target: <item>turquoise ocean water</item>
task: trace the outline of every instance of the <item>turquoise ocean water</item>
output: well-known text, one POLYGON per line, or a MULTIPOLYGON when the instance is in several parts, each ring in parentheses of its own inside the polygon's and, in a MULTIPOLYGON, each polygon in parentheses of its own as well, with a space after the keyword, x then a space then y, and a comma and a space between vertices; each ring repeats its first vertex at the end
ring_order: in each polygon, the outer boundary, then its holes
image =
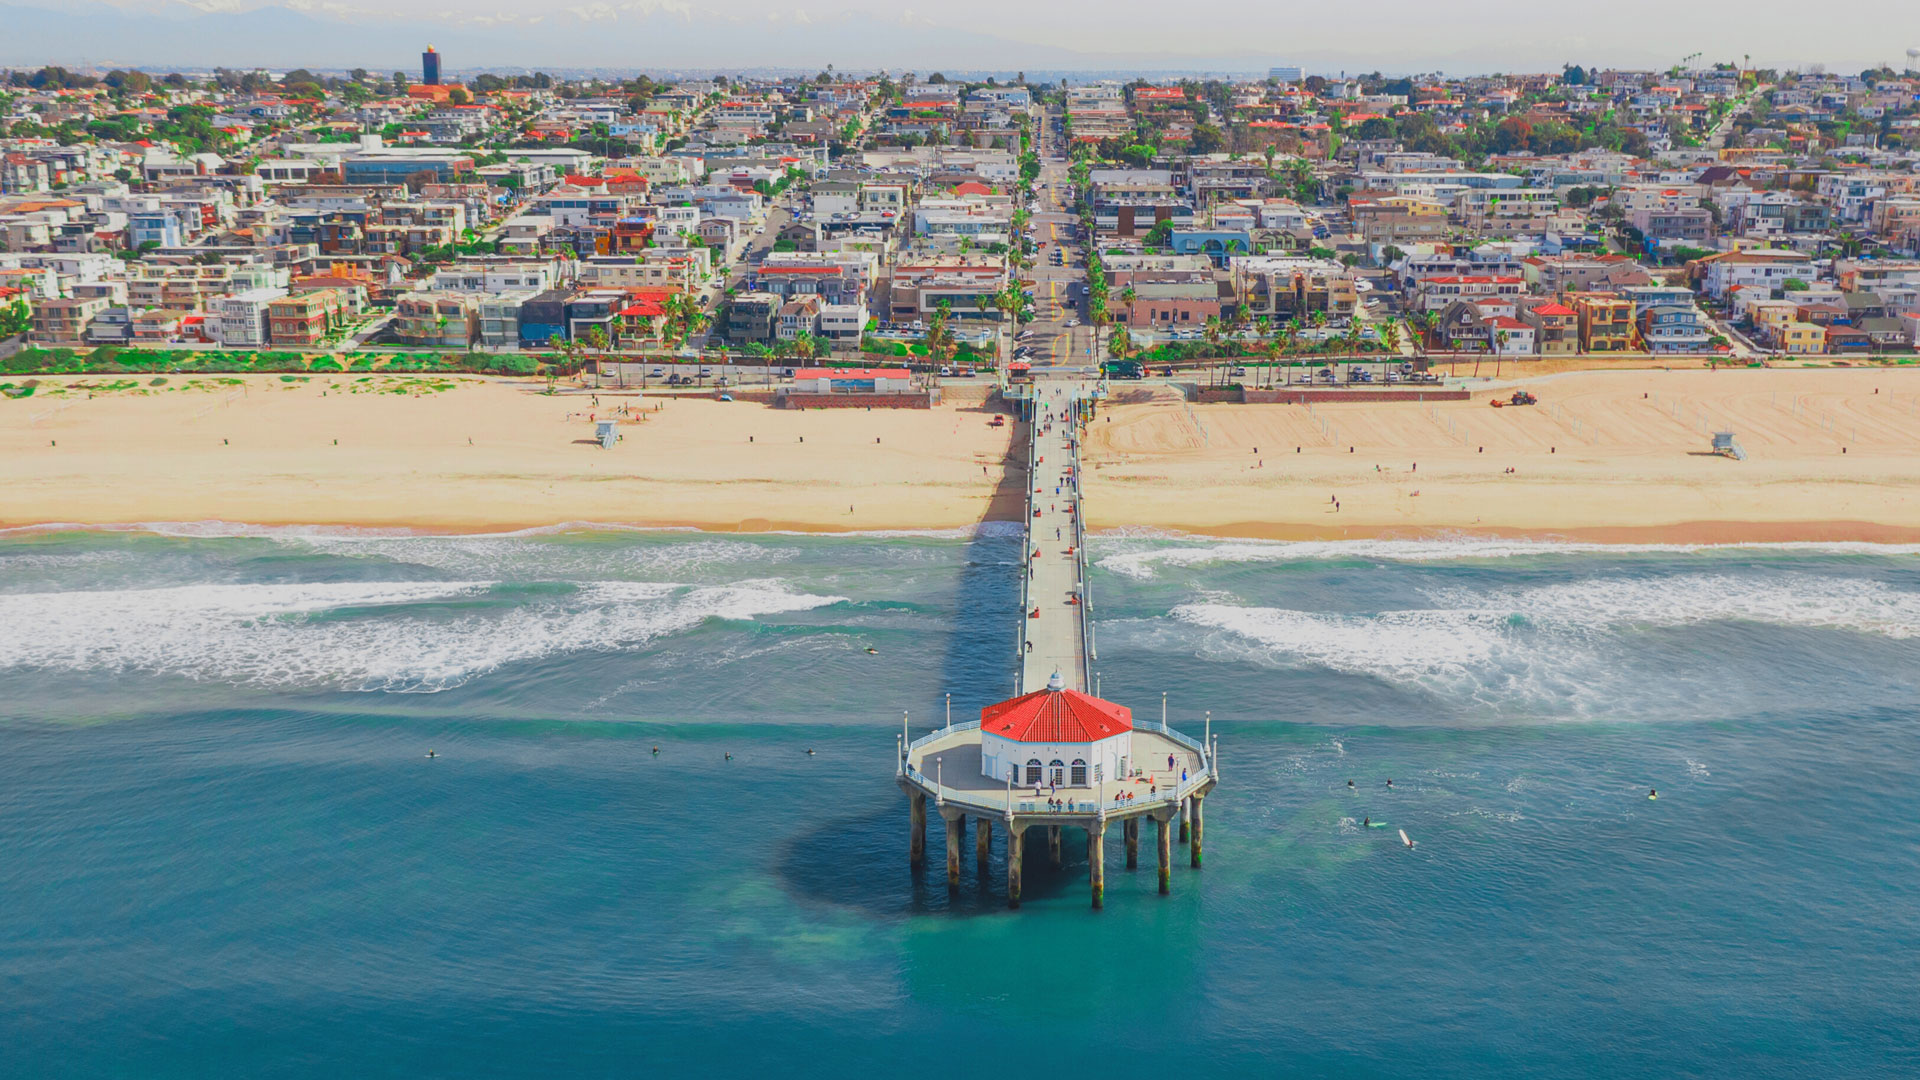
POLYGON ((947 693, 959 718, 1009 692, 1018 542, 1005 534, 808 537, 585 530, 461 539, 181 527, 157 531, 19 532, 0 537, 0 1076, 980 1076, 1003 1070, 1061 1075, 1548 1077, 1911 1076, 1920 1073, 1920 559, 1910 550, 1862 546, 1607 549, 1481 541, 1278 544, 1118 535, 1097 540, 1094 586, 1104 695, 1193 730, 1211 709, 1226 783, 1208 802, 1207 869, 1177 867, 1167 899, 1110 844, 1107 909, 1088 911, 1084 845, 1056 873, 1030 861, 1023 910, 1006 913, 1002 866, 946 897, 937 828, 923 875, 908 872, 906 810, 891 771, 902 709, 919 729, 937 722, 947 693))

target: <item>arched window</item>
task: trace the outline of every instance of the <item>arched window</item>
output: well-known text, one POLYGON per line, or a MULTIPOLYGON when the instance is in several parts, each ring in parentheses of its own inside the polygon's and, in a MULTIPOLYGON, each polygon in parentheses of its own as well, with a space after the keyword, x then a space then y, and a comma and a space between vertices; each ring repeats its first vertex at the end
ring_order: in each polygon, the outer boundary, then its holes
POLYGON ((1030 760, 1027 764, 1027 770, 1026 783, 1037 785, 1042 782, 1042 764, 1038 758, 1030 760))
POLYGON ((1087 766, 1085 761, 1081 759, 1075 759, 1071 766, 1071 786, 1080 787, 1087 786, 1087 766))
POLYGON ((1065 763, 1058 759, 1054 759, 1049 764, 1050 780, 1053 785, 1064 785, 1066 781, 1066 770, 1065 763))

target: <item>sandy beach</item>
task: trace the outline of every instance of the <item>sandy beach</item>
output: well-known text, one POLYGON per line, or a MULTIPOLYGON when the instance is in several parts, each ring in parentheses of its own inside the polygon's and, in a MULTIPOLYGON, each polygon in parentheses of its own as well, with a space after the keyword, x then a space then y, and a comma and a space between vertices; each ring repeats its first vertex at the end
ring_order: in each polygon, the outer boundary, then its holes
MULTIPOLYGON (((1019 516, 1020 482, 1006 467, 1015 426, 996 428, 976 401, 926 411, 781 411, 754 403, 630 396, 545 395, 540 384, 475 379, 341 376, 287 382, 275 376, 170 380, 44 379, 32 397, 0 400, 0 456, 7 470, 0 519, 6 526, 201 521, 492 531, 578 521, 692 527, 721 531, 942 529, 1019 516), (611 452, 592 442, 592 420, 624 405, 637 411, 611 452)), ((1131 388, 1097 420, 1087 440, 1089 520, 1095 528, 1143 527, 1232 536, 1314 538, 1448 534, 1555 536, 1604 541, 1920 540, 1920 371, 1839 369, 1758 371, 1617 371, 1562 374, 1530 381, 1540 406, 1490 409, 1491 389, 1464 403, 1186 406, 1170 393, 1131 388), (1733 429, 1749 458, 1740 462, 1706 454, 1711 430, 1733 429)))
POLYGON ((400 527, 434 531, 492 531, 580 521, 744 531, 951 528, 1020 514, 1017 480, 1006 505, 996 506, 1013 425, 993 429, 979 405, 933 411, 785 411, 750 403, 632 395, 543 394, 543 384, 475 379, 334 376, 293 383, 267 376, 154 392, 72 393, 0 402, 0 450, 9 474, 0 517, 6 524, 202 521, 400 527), (623 407, 635 410, 614 450, 594 442, 594 421, 623 407))

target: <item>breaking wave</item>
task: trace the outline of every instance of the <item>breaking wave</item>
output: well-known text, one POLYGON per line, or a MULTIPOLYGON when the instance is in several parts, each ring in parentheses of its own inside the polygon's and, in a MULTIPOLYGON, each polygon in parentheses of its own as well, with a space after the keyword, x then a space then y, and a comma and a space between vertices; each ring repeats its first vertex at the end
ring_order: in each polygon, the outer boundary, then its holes
POLYGON ((512 586, 490 581, 201 585, 155 589, 26 593, 0 596, 0 669, 33 668, 96 672, 138 671, 236 683, 366 691, 431 692, 449 689, 504 665, 567 652, 623 650, 693 629, 709 619, 743 620, 828 606, 844 598, 797 593, 777 582, 745 582, 721 586, 609 582, 512 586))
POLYGON ((1745 622, 1797 628, 1840 630, 1895 639, 1920 638, 1920 595, 1872 581, 1799 574, 1763 578, 1700 574, 1638 580, 1595 578, 1542 587, 1440 589, 1428 594, 1432 607, 1359 613, 1332 613, 1208 602, 1181 604, 1170 612, 1175 622, 1212 632, 1201 653, 1257 663, 1309 666, 1380 678, 1395 684, 1478 700, 1599 701, 1616 682, 1604 652, 1633 629, 1745 622))

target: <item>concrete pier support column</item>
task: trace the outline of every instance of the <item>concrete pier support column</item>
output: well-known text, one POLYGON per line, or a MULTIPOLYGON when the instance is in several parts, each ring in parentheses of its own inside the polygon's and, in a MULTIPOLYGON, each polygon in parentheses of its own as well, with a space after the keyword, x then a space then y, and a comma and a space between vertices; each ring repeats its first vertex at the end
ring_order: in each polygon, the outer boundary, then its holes
POLYGON ((1185 844, 1189 842, 1189 808, 1191 797, 1181 799, 1179 809, 1178 843, 1185 844))
POLYGON ((1049 825, 1048 830, 1048 852, 1050 866, 1055 869, 1060 868, 1063 862, 1062 851, 1062 827, 1057 825, 1049 825))
POLYGON ((1088 855, 1090 867, 1091 907, 1095 909, 1102 909, 1104 905, 1104 832, 1107 825, 1103 819, 1088 826, 1088 855))
POLYGON ((1011 910, 1019 908, 1021 900, 1021 867, 1024 851, 1024 827, 1016 823, 1009 825, 1007 847, 1007 875, 1008 905, 1011 910))
POLYGON ((976 818, 975 852, 977 864, 984 869, 990 860, 990 850, 992 830, 991 820, 983 816, 976 818))
POLYGON ((1195 795, 1191 800, 1192 807, 1191 868, 1200 869, 1202 864, 1203 802, 1203 796, 1195 795))
POLYGON ((1171 849, 1170 840, 1171 824, 1168 819, 1155 816, 1157 839, 1158 865, 1158 888, 1161 895, 1170 894, 1170 871, 1171 849))
POLYGON ((924 861, 927 819, 926 814, 926 794, 916 791, 910 794, 910 864, 914 867, 920 867, 924 861))
POLYGON ((960 879, 960 852, 964 837, 965 821, 964 815, 957 815, 946 821, 946 851, 947 887, 950 896, 958 894, 960 879))
POLYGON ((1137 869, 1139 844, 1140 820, 1137 816, 1125 820, 1123 824, 1123 835, 1125 847, 1126 867, 1129 870, 1137 869))

